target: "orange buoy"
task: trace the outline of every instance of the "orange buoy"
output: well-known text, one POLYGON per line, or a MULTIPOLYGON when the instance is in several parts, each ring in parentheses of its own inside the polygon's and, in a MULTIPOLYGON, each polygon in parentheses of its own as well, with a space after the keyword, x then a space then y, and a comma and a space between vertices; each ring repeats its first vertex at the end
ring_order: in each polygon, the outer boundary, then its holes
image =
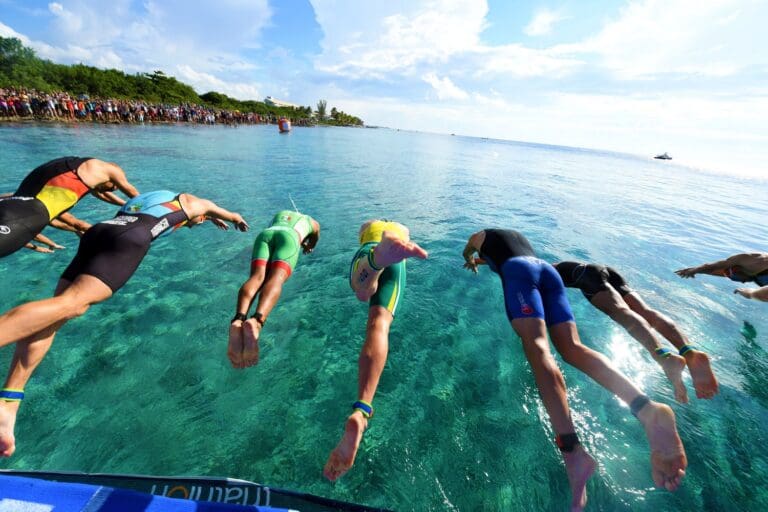
POLYGON ((291 124, 289 120, 285 117, 281 117, 278 122, 278 126, 280 134, 281 133, 285 133, 290 132, 291 128, 291 124))

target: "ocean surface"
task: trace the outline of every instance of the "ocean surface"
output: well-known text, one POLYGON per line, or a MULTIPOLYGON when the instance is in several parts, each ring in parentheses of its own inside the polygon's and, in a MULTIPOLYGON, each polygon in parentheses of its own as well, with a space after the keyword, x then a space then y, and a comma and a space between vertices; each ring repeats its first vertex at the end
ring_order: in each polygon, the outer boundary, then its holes
MULTIPOLYGON (((243 215, 253 227, 249 233, 223 232, 208 224, 157 241, 135 275, 114 297, 65 326, 28 386, 16 427, 17 451, 1 468, 145 474, 227 476, 400 511, 495 511, 566 510, 570 499, 564 468, 519 341, 506 320, 499 278, 483 267, 479 276, 463 270, 461 252, 468 235, 487 226, 521 230, 545 260, 575 259, 601 262, 615 266, 650 305, 672 316, 695 344, 710 353, 722 391, 714 400, 696 400, 686 371, 692 403, 678 406, 660 369, 633 339, 574 290, 568 291, 583 342, 606 354, 652 397, 673 406, 690 462, 684 484, 675 494, 653 489, 646 438, 626 406, 587 377, 562 362, 577 431, 600 465, 588 488, 591 511, 639 511, 766 510, 768 500, 768 305, 733 295, 736 283, 710 276, 681 280, 672 271, 741 252, 768 250, 766 182, 699 172, 669 162, 590 150, 379 129, 305 128, 280 136, 276 127, 114 126, 5 126, 0 127, 0 191, 12 191, 35 166, 62 155, 94 156, 119 163, 140 191, 169 189, 205 197, 243 215), (409 225, 413 239, 429 250, 429 260, 409 262, 407 287, 391 332, 389 357, 374 403, 376 412, 352 470, 335 484, 322 478, 322 466, 339 439, 356 394, 358 352, 363 340, 368 309, 350 291, 346 276, 361 222, 379 216, 409 225), (226 355, 227 333, 239 287, 247 277, 253 239, 277 211, 293 205, 322 223, 322 236, 315 253, 301 258, 262 334, 261 363, 242 372, 231 368, 226 355), (750 342, 738 332, 746 319, 756 327, 758 337, 750 342)), ((77 237, 48 228, 45 233, 68 248, 51 255, 22 251, 0 260, 0 310, 52 295, 58 277, 77 251, 77 237)), ((94 222, 113 216, 116 208, 86 197, 72 213, 94 222)), ((0 366, 7 367, 13 348, 0 348, 0 366)))

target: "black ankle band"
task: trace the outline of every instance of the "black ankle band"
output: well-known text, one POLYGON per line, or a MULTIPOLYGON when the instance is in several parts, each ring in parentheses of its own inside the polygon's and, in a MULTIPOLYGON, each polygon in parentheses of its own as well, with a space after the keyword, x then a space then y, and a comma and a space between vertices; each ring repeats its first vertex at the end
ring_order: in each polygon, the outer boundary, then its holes
POLYGON ((252 318, 256 319, 259 324, 263 327, 265 323, 266 320, 260 312, 255 312, 252 316, 252 318))
POLYGON ((642 394, 637 397, 629 404, 631 413, 636 417, 642 408, 650 402, 650 399, 646 395, 642 394))
POLYGON ((576 433, 569 433, 567 434, 557 435, 555 439, 557 445, 560 451, 568 453, 573 451, 580 442, 576 433))

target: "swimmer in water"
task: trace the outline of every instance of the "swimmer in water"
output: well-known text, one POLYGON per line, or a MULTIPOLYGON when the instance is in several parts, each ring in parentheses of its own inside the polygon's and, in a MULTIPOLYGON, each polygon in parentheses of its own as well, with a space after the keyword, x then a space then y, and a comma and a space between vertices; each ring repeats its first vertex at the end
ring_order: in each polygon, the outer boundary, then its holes
POLYGON ((751 282, 757 284, 759 288, 737 288, 733 292, 747 298, 768 302, 768 253, 745 253, 734 255, 722 260, 693 267, 686 268, 675 271, 682 278, 694 278, 696 274, 706 274, 725 277, 733 281, 744 283, 751 282))
POLYGON ((718 384, 711 368, 709 357, 703 352, 690 345, 687 338, 669 317, 649 307, 641 298, 638 293, 629 287, 624 279, 615 269, 604 265, 565 261, 553 265, 561 277, 565 286, 579 289, 589 302, 622 326, 650 352, 655 361, 659 364, 674 387, 676 401, 683 403, 688 403, 687 391, 682 381, 682 369, 687 365, 691 374, 697 398, 711 399, 718 391, 718 384), (654 331, 658 332, 678 349, 678 354, 674 354, 671 350, 662 347, 654 331))
POLYGON ((320 224, 310 216, 295 211, 285 210, 279 212, 274 216, 270 226, 259 234, 254 243, 249 279, 242 286, 239 291, 235 315, 230 323, 228 350, 228 356, 234 368, 245 368, 257 364, 259 359, 259 336, 268 316, 280 297, 284 282, 289 278, 298 261, 300 249, 307 255, 313 251, 319 239, 320 233, 320 224), (254 315, 248 320, 247 315, 256 295, 260 295, 254 315))
POLYGON ((46 163, 33 170, 22 182, 13 196, 0 198, 0 258, 9 255, 24 247, 49 224, 55 227, 69 226, 72 230, 82 232, 90 226, 65 213, 77 204, 81 198, 89 192, 101 200, 118 205, 125 204, 124 200, 111 192, 119 190, 129 197, 135 197, 139 192, 128 181, 123 171, 118 165, 93 158, 64 157, 46 163))
POLYGON ((651 449, 652 476, 656 485, 673 492, 678 488, 685 473, 687 461, 684 449, 676 428, 675 415, 669 406, 653 402, 612 365, 606 357, 581 343, 561 278, 551 265, 537 258, 528 240, 517 231, 501 229, 486 229, 471 235, 464 249, 465 268, 477 273, 478 265, 486 264, 501 277, 507 315, 513 328, 522 341, 522 348, 531 366, 540 395, 556 435, 556 444, 562 453, 572 494, 571 511, 582 511, 587 502, 586 483, 596 469, 597 463, 580 444, 569 410, 564 379, 550 351, 547 330, 554 345, 565 361, 589 376, 629 405, 631 412, 639 419, 645 430, 651 449))
POLYGON ((84 314, 90 306, 108 299, 125 284, 137 269, 155 239, 169 235, 181 226, 192 227, 209 220, 222 229, 228 229, 226 222, 232 223, 238 231, 247 231, 248 225, 239 214, 228 211, 207 200, 185 193, 179 194, 168 191, 154 191, 137 196, 125 203, 114 218, 96 224, 82 236, 77 254, 60 278, 53 297, 20 305, 0 316, 0 346, 16 343, 10 371, 0 395, 0 456, 9 457, 15 450, 14 425, 26 383, 49 349, 58 330, 68 321, 84 314))
POLYGON ((361 350, 358 363, 358 396, 352 407, 353 411, 346 420, 345 429, 341 439, 328 458, 323 471, 325 477, 334 482, 352 467, 363 435, 374 412, 372 402, 387 359, 389 331, 406 283, 406 259, 412 257, 427 259, 427 252, 409 239, 409 229, 400 223, 384 220, 369 220, 362 225, 359 231, 360 246, 352 260, 350 271, 350 285, 360 301, 369 302, 369 309, 365 341, 361 350))

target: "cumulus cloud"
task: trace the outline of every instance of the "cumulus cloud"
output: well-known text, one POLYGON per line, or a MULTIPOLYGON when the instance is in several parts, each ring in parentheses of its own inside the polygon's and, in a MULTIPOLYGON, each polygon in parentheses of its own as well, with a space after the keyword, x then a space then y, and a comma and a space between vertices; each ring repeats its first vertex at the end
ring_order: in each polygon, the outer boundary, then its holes
POLYGON ((768 37, 760 19, 764 19, 764 4, 734 0, 720 0, 712 2, 701 2, 694 0, 647 0, 629 3, 615 19, 606 24, 598 34, 575 46, 573 50, 598 55, 601 64, 622 79, 634 79, 672 73, 697 74, 704 76, 722 76, 734 74, 750 66, 768 64, 765 52, 756 52, 755 48, 768 48, 768 37))
POLYGON ((434 73, 427 73, 421 78, 432 86, 440 100, 455 99, 463 100, 469 97, 468 93, 456 86, 448 76, 441 79, 434 73))
POLYGON ((542 9, 537 12, 529 23, 524 29, 525 33, 530 36, 541 36, 550 34, 554 25, 560 21, 566 19, 561 13, 547 9, 542 9))
POLYGON ((194 69, 200 74, 195 77, 194 86, 206 90, 205 84, 215 83, 215 76, 228 77, 218 81, 219 89, 241 99, 255 99, 258 89, 247 82, 257 66, 240 55, 241 49, 258 48, 260 34, 270 21, 272 13, 267 0, 221 0, 215 4, 180 0, 146 1, 138 4, 130 0, 112 0, 107 8, 101 0, 64 0, 48 3, 47 12, 50 28, 45 42, 33 40, 0 23, 0 34, 16 37, 35 50, 40 57, 63 63, 75 63, 80 62, 102 68, 116 68, 131 73, 161 69, 169 74, 194 69))
POLYGON ((479 35, 486 26, 485 17, 488 11, 487 3, 473 0, 455 0, 448 2, 431 1, 422 3, 398 1, 384 3, 326 0, 312 0, 317 19, 323 29, 324 37, 321 43, 323 50, 316 63, 317 69, 354 78, 370 77, 383 78, 389 73, 414 74, 421 63, 444 62, 453 55, 464 52, 479 45, 479 35), (347 27, 359 29, 352 33, 347 27))

